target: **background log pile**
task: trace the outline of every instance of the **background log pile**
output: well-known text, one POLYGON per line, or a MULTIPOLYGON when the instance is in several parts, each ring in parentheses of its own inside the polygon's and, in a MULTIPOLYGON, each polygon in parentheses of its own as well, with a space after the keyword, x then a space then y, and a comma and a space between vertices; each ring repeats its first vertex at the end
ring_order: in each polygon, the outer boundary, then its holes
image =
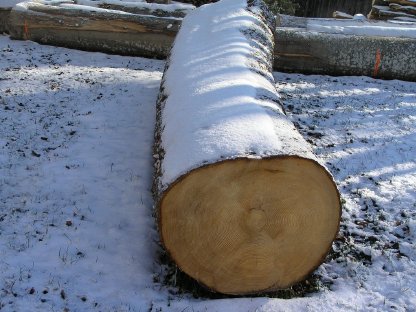
POLYGON ((374 0, 372 9, 368 17, 371 19, 386 20, 396 20, 416 22, 416 0, 374 0))
POLYGON ((84 50, 156 58, 166 58, 183 18, 195 6, 182 4, 165 4, 160 0, 150 3, 144 2, 107 1, 75 0, 59 1, 34 0, 20 3, 9 13, 10 34, 13 39, 30 40, 41 43, 84 50))

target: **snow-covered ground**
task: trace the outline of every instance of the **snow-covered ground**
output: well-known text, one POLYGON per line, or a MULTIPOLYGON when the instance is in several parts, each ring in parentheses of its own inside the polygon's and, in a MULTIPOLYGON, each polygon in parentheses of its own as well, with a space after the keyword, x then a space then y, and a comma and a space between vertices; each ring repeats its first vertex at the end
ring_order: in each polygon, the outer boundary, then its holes
POLYGON ((155 101, 159 86, 163 62, 151 60, 81 52, 37 45, 33 43, 12 41, 2 35, 0 43, 1 58, 0 67, 0 212, 0 304, 5 310, 28 311, 61 311, 66 307, 71 311, 128 311, 129 307, 134 307, 136 311, 150 305, 150 298, 156 299, 153 282, 156 234, 151 210, 152 201, 149 189, 152 175, 152 149, 155 101))
POLYGON ((158 238, 152 214, 151 182, 152 176, 152 146, 156 99, 164 62, 145 59, 105 55, 44 46, 29 42, 10 41, 5 35, 0 38, 0 311, 391 311, 414 311, 416 304, 416 165, 416 83, 376 80, 364 77, 329 77, 274 73, 288 114, 335 176, 343 198, 344 208, 341 231, 334 245, 334 250, 315 274, 315 290, 301 297, 284 300, 275 297, 214 299, 199 298, 162 284, 165 272, 160 266, 158 238))

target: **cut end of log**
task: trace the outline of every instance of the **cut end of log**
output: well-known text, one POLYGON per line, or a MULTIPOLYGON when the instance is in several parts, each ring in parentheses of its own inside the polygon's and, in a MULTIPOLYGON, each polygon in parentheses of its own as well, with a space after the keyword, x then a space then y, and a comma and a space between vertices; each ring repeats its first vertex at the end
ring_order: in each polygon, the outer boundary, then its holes
POLYGON ((229 160, 195 169, 180 179, 167 190, 159 205, 160 227, 163 241, 172 258, 182 270, 212 290, 229 294, 246 294, 286 288, 305 278, 318 266, 322 263, 331 246, 339 227, 341 209, 338 191, 330 175, 315 161, 294 156, 263 159, 239 159, 229 160))

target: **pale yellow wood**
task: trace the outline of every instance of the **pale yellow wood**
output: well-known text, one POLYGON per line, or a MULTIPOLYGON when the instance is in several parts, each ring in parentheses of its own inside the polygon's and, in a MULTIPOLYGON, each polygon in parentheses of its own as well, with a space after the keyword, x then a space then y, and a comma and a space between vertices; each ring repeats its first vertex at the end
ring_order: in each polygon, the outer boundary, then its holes
POLYGON ((159 206, 159 225, 165 247, 180 268, 201 283, 213 290, 230 294, 254 293, 266 290, 285 288, 304 278, 323 261, 338 230, 340 219, 340 204, 338 190, 328 172, 314 161, 293 156, 268 159, 242 159, 230 160, 196 169, 177 182, 165 192, 159 206))

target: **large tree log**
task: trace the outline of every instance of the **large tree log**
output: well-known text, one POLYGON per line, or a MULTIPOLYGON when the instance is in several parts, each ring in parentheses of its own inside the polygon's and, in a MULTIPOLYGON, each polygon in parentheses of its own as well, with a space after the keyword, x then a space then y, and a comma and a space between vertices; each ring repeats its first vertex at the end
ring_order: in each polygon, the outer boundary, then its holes
POLYGON ((187 15, 177 37, 165 70, 157 106, 157 120, 154 151, 155 163, 154 191, 160 234, 165 247, 179 268, 210 289, 229 294, 246 294, 285 288, 303 279, 322 263, 338 230, 341 210, 338 191, 330 174, 317 160, 308 144, 297 131, 282 110, 272 77, 274 19, 268 12, 263 2, 254 0, 224 0, 200 8, 187 15))
MULTIPOLYGON (((294 28, 278 27, 276 30, 275 69, 280 71, 310 74, 321 74, 339 76, 343 75, 364 76, 386 79, 398 79, 410 81, 416 81, 416 63, 411 61, 416 58, 416 40, 412 38, 386 37, 363 35, 346 35, 327 33, 319 33, 306 28, 294 28)), ((384 22, 378 22, 383 27, 389 26, 384 22)), ((356 25, 365 26, 360 21, 356 25)))
POLYGON ((171 17, 167 18, 132 14, 96 8, 85 8, 81 6, 71 5, 52 6, 34 2, 25 2, 17 5, 10 14, 10 33, 12 38, 30 40, 42 43, 80 49, 113 53, 164 58, 168 53, 172 43, 181 23, 181 19, 171 17))

